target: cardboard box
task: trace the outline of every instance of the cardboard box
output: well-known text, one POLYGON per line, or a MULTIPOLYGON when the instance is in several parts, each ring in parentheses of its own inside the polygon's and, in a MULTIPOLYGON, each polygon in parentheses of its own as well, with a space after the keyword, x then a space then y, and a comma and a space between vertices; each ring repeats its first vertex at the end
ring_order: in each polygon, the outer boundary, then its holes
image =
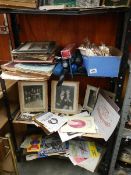
POLYGON ((83 56, 83 63, 87 71, 88 76, 93 76, 93 77, 97 76, 102 77, 118 77, 119 70, 121 59, 122 54, 120 50, 116 49, 117 48, 110 47, 110 50, 111 56, 83 56))
POLYGON ((131 4, 131 0, 103 0, 103 5, 108 6, 130 6, 131 4))

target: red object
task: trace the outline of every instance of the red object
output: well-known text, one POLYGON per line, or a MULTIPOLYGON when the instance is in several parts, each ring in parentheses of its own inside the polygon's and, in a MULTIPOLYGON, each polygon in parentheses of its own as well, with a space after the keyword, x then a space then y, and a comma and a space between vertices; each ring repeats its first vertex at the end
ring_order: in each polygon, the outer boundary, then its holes
POLYGON ((76 46, 73 42, 72 44, 67 45, 62 51, 61 49, 61 55, 63 59, 67 59, 71 58, 75 50, 76 46))
POLYGON ((68 121, 68 125, 74 128, 81 128, 85 126, 86 124, 84 121, 80 120, 70 120, 72 121, 68 121))

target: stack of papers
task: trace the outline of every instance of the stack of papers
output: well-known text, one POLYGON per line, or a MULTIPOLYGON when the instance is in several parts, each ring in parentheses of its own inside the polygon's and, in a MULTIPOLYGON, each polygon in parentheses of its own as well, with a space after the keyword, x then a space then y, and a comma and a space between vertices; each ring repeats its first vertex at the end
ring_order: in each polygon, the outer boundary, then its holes
POLYGON ((76 137, 81 136, 87 133, 93 134, 97 132, 97 128, 94 122, 94 117, 90 117, 88 113, 89 112, 85 112, 78 114, 68 117, 67 117, 68 119, 68 123, 63 126, 62 126, 58 132, 60 137, 62 141, 63 142, 64 142, 76 137))
POLYGON ((101 151, 102 153, 102 148, 97 146, 96 145, 94 142, 82 140, 81 139, 73 140, 63 143, 61 141, 58 137, 53 137, 49 136, 45 137, 41 135, 29 135, 31 136, 27 136, 23 143, 21 145, 21 149, 22 147, 25 151, 26 155, 26 160, 29 161, 35 159, 43 158, 51 156, 60 156, 65 157, 70 159, 73 164, 84 168, 92 172, 94 172, 97 166, 100 161, 100 159, 102 156, 101 151))
POLYGON ((34 80, 32 81, 40 80, 45 80, 43 79, 48 80, 51 75, 55 66, 54 65, 38 64, 23 64, 11 62, 10 62, 8 63, 7 63, 1 66, 2 70, 2 77, 3 79, 7 79, 24 80, 34 80))
POLYGON ((94 142, 84 141, 78 141, 80 140, 74 141, 74 140, 69 142, 69 153, 68 151, 69 155, 68 154, 69 158, 74 165, 77 165, 86 169, 92 172, 94 172, 100 160, 101 154, 102 153, 98 152, 97 148, 94 142))
POLYGON ((48 113, 41 114, 34 118, 34 121, 39 125, 40 125, 41 128, 48 134, 50 134, 59 130, 68 120, 66 118, 62 117, 61 117, 50 112, 46 112, 48 113))
POLYGON ((37 158, 41 158, 50 156, 59 155, 65 155, 69 147, 69 143, 68 142, 62 143, 60 139, 57 137, 45 137, 41 135, 29 135, 31 136, 27 136, 23 143, 22 143, 20 147, 24 149, 26 153, 26 159, 28 160, 32 160, 37 158))
POLYGON ((94 172, 99 162, 102 155, 101 153, 103 149, 97 146, 96 145, 94 142, 77 139, 78 140, 72 140, 68 142, 62 143, 60 139, 57 137, 53 137, 49 136, 45 137, 41 135, 30 135, 32 136, 27 136, 23 143, 21 144, 21 148, 25 148, 24 149, 26 153, 26 160, 29 161, 34 159, 43 158, 51 156, 60 156, 65 157, 70 159, 73 164, 84 168, 92 172, 94 172))

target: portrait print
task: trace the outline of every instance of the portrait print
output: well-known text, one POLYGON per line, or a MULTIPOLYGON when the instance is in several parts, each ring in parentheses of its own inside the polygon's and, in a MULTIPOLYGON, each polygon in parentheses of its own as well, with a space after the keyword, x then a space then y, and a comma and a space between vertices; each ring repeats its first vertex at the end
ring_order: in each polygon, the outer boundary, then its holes
POLYGON ((32 112, 47 111, 48 100, 47 93, 47 82, 19 82, 19 94, 20 102, 21 112, 32 112))
POLYGON ((95 106, 96 102, 99 89, 100 88, 97 88, 93 86, 87 85, 86 93, 85 96, 83 108, 89 110, 87 111, 92 112, 95 106))
POLYGON ((78 103, 79 87, 79 83, 77 82, 69 82, 67 81, 63 82, 62 86, 57 86, 57 81, 52 81, 52 90, 51 94, 52 92, 51 99, 51 111, 54 112, 69 114, 73 114, 77 113, 78 109, 78 103))
POLYGON ((56 96, 57 102, 56 100, 55 108, 60 109, 64 109, 71 110, 73 109, 74 95, 74 87, 64 86, 65 85, 58 87, 56 87, 56 96))
POLYGON ((42 88, 43 88, 41 84, 41 86, 39 85, 35 85, 31 86, 23 86, 24 94, 24 99, 25 107, 27 108, 34 107, 32 108, 37 107, 43 107, 43 92, 42 88))

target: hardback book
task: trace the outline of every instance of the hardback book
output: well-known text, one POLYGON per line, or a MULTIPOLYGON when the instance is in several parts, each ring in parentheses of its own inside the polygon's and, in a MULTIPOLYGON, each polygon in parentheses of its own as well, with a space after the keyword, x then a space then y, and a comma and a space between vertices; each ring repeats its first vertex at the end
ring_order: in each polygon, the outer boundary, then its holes
POLYGON ((56 46, 56 43, 53 41, 45 41, 41 42, 26 42, 22 44, 16 49, 13 50, 12 53, 14 56, 18 54, 27 53, 31 54, 31 53, 35 54, 33 53, 41 54, 39 53, 44 54, 48 54, 52 53, 52 49, 56 46))

